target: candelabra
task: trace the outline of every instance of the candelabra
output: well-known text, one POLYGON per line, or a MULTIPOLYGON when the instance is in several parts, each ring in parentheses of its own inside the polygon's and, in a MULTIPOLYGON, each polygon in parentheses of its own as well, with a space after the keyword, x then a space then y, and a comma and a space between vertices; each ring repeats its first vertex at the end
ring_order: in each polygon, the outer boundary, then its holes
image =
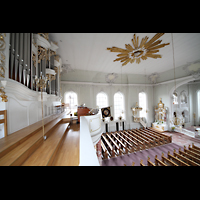
POLYGON ((35 83, 36 87, 39 87, 41 92, 41 99, 42 115, 42 122, 43 132, 43 136, 44 140, 46 140, 46 136, 44 134, 44 123, 43 108, 43 88, 47 89, 46 88, 46 86, 48 78, 46 76, 45 78, 43 74, 42 76, 42 71, 39 78, 38 79, 36 74, 35 76, 35 83))

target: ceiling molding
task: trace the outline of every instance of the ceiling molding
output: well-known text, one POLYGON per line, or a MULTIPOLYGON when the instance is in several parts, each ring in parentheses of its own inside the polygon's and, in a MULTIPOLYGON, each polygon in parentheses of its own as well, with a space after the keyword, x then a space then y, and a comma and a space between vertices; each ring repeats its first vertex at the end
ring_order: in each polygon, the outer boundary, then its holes
MULTIPOLYGON (((174 79, 171 80, 162 82, 154 84, 128 84, 130 83, 124 84, 112 84, 112 86, 126 86, 124 87, 129 86, 148 86, 146 87, 156 86, 164 84, 166 84, 174 82, 174 79)), ((81 82, 65 81, 61 81, 61 84, 68 84, 89 85, 106 86, 110 86, 110 84, 108 83, 102 83, 86 82, 81 82)), ((184 77, 180 78, 177 78, 176 81, 183 81, 188 79, 188 81, 195 80, 195 78, 191 75, 189 76, 184 77)))

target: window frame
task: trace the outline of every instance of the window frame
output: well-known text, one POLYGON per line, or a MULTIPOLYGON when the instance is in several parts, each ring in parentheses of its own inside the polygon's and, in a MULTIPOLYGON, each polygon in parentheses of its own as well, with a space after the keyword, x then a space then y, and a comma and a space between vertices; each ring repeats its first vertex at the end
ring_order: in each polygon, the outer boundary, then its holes
MULTIPOLYGON (((66 91, 64 94, 64 103, 67 104, 68 104, 68 102, 66 102, 67 94, 72 93, 70 94, 75 94, 77 98, 77 104, 73 103, 73 107, 72 109, 69 101, 69 105, 69 110, 73 111, 71 112, 73 116, 74 114, 74 112, 77 111, 78 105, 78 94, 76 92, 72 91, 66 91)), ((73 100, 74 102, 74 97, 73 100)))
POLYGON ((99 94, 102 94, 106 96, 107 100, 106 105, 103 107, 108 107, 108 96, 105 92, 101 91, 102 92, 97 93, 96 98, 96 106, 100 107, 99 108, 99 109, 104 108, 99 106, 97 101, 99 100, 97 99, 99 94))
MULTIPOLYGON (((123 112, 122 117, 123 120, 126 120, 125 107, 125 97, 123 93, 119 91, 115 93, 113 97, 114 107, 114 120, 117 121, 119 120, 119 116, 116 117, 116 106, 115 99, 115 95, 120 94, 121 95, 123 100, 121 101, 123 101, 122 104, 122 108, 123 112)), ((119 110, 118 108, 117 110, 119 110)))
POLYGON ((147 106, 147 94, 146 93, 142 91, 143 92, 139 92, 138 96, 138 100, 139 104, 138 102, 139 107, 142 107, 143 108, 142 111, 139 112, 139 117, 143 118, 147 118, 147 112, 146 114, 147 106), (142 104, 141 106, 140 99, 140 94, 145 95, 145 105, 146 103, 145 108, 142 104), (142 113, 146 113, 145 114, 143 117, 142 113))

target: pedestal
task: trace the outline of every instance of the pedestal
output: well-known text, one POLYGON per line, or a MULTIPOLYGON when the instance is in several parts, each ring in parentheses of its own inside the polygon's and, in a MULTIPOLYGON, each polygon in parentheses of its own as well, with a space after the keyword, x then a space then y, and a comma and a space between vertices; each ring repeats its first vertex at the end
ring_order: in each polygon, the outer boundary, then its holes
POLYGON ((152 127, 160 131, 168 131, 168 125, 165 123, 161 124, 157 124, 157 122, 153 122, 155 123, 152 123, 152 127))

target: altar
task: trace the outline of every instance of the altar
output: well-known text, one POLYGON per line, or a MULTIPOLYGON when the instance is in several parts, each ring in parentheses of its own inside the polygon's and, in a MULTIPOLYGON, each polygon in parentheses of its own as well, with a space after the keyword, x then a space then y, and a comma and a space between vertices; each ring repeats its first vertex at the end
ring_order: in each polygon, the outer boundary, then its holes
POLYGON ((168 131, 168 125, 166 123, 160 124, 157 123, 159 122, 154 122, 153 124, 152 122, 152 127, 157 129, 161 131, 168 131))
POLYGON ((164 103, 162 103, 162 98, 160 98, 160 103, 159 101, 157 108, 155 105, 155 121, 156 122, 152 123, 152 127, 157 129, 161 131, 166 131, 168 130, 168 126, 166 122, 166 117, 167 107, 164 106, 164 103))

